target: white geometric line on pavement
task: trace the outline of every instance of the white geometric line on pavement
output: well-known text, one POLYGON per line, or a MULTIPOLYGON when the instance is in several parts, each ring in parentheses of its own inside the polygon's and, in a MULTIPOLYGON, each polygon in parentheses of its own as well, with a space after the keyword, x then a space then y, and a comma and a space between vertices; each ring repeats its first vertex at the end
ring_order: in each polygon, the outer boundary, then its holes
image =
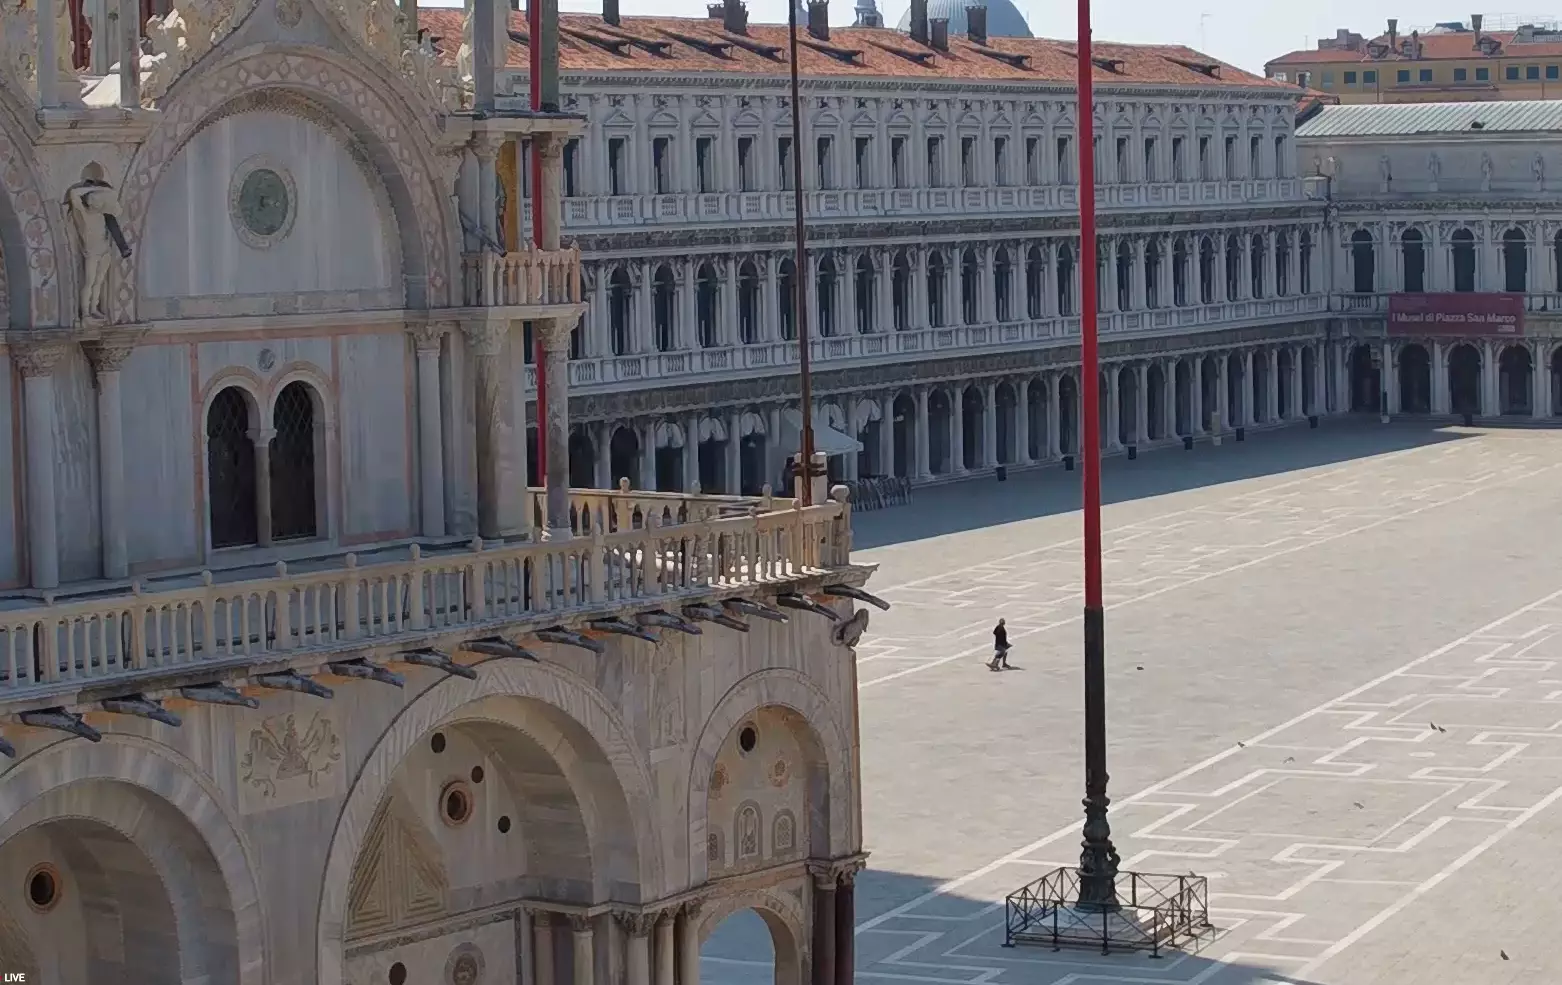
MULTIPOLYGON (((1179 589, 1188 587, 1304 550, 1310 549, 1424 512, 1453 504, 1466 498, 1556 469, 1561 463, 1557 463, 1493 484, 1469 490, 1445 500, 1408 510, 1305 543, 1247 560, 1229 567, 1207 573, 1135 596, 1126 597, 1105 605, 1106 610, 1149 600, 1179 589)), ((932 660, 859 683, 859 690, 898 679, 984 652, 985 647, 978 646, 950 655, 932 660)), ((1033 629, 1011 633, 1011 640, 1044 632, 1080 621, 1082 614, 1077 613, 1033 629)))
MULTIPOLYGON (((1562 787, 1557 788, 1438 872, 1417 885, 1397 901, 1382 910, 1298 971, 1296 976, 1303 979, 1325 961, 1337 955, 1467 865, 1514 830, 1562 798, 1562 787)), ((1548 605, 1562 597, 1562 588, 1516 609, 1452 641, 1246 740, 1246 745, 1261 743, 1329 710, 1336 703, 1348 701, 1387 682, 1406 671, 1439 658, 1519 616, 1548 605)), ((1017 862, 1060 839, 1078 834, 1078 825, 1072 823, 944 884, 856 925, 855 934, 869 933, 888 921, 903 917, 925 904, 1017 862)), ((1229 747, 1117 802, 1119 808, 1149 800, 1166 789, 1239 753, 1239 747, 1229 747)), ((1227 962, 1213 962, 1210 975, 1227 962)), ((870 973, 858 972, 875 977, 888 977, 870 973)))

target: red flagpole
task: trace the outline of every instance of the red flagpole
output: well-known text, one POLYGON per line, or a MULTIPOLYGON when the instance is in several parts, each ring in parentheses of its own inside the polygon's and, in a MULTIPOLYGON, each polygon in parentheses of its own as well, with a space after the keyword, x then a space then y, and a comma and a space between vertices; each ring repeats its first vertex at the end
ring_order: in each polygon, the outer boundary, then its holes
POLYGON ((1080 906, 1107 909, 1117 908, 1115 884, 1119 859, 1111 840, 1107 812, 1110 801, 1107 795, 1104 613, 1102 592, 1100 402, 1097 310, 1098 264, 1095 204, 1095 166, 1093 120, 1093 68, 1090 0, 1078 0, 1078 33, 1077 130, 1078 134, 1081 288, 1081 357, 1084 578, 1084 686, 1086 787, 1079 895, 1080 906))
MULTIPOLYGON (((547 453, 547 389, 543 333, 533 326, 533 362, 536 384, 537 452, 538 471, 545 477, 540 485, 546 485, 547 453)), ((541 111, 542 65, 541 41, 542 31, 542 5, 539 0, 527 0, 530 105, 533 112, 541 111)), ((539 141, 533 137, 530 158, 532 221, 532 241, 535 249, 542 249, 544 224, 542 205, 543 167, 539 141)))

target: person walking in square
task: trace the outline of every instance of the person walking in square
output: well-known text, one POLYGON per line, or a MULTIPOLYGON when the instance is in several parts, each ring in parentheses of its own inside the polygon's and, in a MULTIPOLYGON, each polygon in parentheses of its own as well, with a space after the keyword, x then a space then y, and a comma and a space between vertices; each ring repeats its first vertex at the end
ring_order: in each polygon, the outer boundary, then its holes
POLYGON ((1000 618, 993 631, 994 641, 994 654, 989 664, 990 669, 996 671, 1009 668, 1007 661, 1007 654, 1010 648, 1007 636, 1004 619, 1000 618))

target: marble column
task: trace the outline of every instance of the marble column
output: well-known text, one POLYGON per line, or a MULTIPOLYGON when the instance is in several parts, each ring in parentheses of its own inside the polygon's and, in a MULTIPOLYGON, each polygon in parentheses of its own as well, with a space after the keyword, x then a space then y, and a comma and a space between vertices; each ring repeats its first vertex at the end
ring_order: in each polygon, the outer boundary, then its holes
POLYGON ((616 487, 618 477, 611 475, 611 445, 612 437, 616 429, 609 423, 596 425, 594 444, 596 459, 594 471, 594 485, 599 489, 611 489, 616 487))
POLYGON ((479 321, 467 323, 464 328, 469 348, 475 363, 475 397, 478 517, 479 537, 497 540, 502 534, 502 503, 509 427, 505 423, 504 387, 508 381, 500 360, 508 324, 501 322, 479 321))
POLYGON ((1011 458, 1016 465, 1027 465, 1031 463, 1030 444, 1029 392, 1031 382, 1030 378, 1023 378, 1014 387, 1016 395, 1015 412, 1015 426, 1012 431, 1013 448, 1011 458))
POLYGON ((1302 347, 1296 346, 1291 349, 1290 369, 1291 383, 1289 388, 1290 398, 1290 405, 1284 410, 1287 416, 1294 419, 1305 416, 1303 398, 1302 347))
POLYGON ((1239 384, 1239 419, 1245 427, 1252 427, 1256 422, 1256 403, 1253 397, 1254 351, 1250 349, 1243 352, 1241 362, 1241 378, 1239 384))
POLYGON ((950 397, 951 410, 949 424, 951 433, 948 446, 951 450, 951 466, 949 471, 953 474, 962 474, 966 472, 964 449, 964 407, 963 392, 961 388, 957 387, 951 390, 950 397))
POLYGON ((988 382, 985 387, 984 396, 985 404, 983 418, 983 441, 981 466, 987 468, 995 467, 998 463, 997 436, 997 420, 996 383, 988 382))
POLYGON ((1230 417, 1230 385, 1228 379, 1230 368, 1229 356, 1224 353, 1216 353, 1214 361, 1215 371, 1214 387, 1216 400, 1215 417, 1210 430, 1219 444, 1220 436, 1227 428, 1230 417))
POLYGON ((726 420, 727 441, 724 448, 725 456, 722 492, 727 495, 738 495, 741 491, 741 438, 742 414, 737 411, 730 411, 726 420))
MULTIPOLYGON (((1327 375, 1328 371, 1326 347, 1321 343, 1314 343, 1312 347, 1314 354, 1314 372, 1312 376, 1312 387, 1311 410, 1313 414, 1321 416, 1327 413, 1326 401, 1327 395, 1327 375)), ((1443 383, 1446 388, 1446 375, 1443 383)))
POLYGON ((1061 457, 1061 382, 1065 379, 1064 374, 1055 372, 1047 382, 1047 411, 1045 423, 1046 430, 1044 452, 1046 459, 1055 461, 1061 457))
POLYGON ((814 882, 813 901, 813 985, 836 985, 836 874, 828 869, 815 869, 812 873, 814 882))
POLYGON ((839 873, 835 894, 835 975, 833 985, 854 985, 855 927, 855 870, 848 869, 839 873))
MULTIPOLYGON (((478 161, 477 186, 477 217, 480 228, 485 237, 494 242, 502 242, 498 225, 497 200, 497 159, 501 145, 504 141, 502 135, 491 133, 483 133, 474 138, 473 149, 478 161)), ((484 284, 484 299, 492 304, 493 300, 487 297, 489 285, 484 284)))
POLYGON ((562 161, 564 148, 567 138, 560 134, 548 133, 537 133, 532 136, 542 160, 542 188, 533 190, 533 197, 541 209, 542 223, 540 249, 554 251, 560 249, 560 226, 562 218, 562 199, 564 188, 562 161))
POLYGON ((625 937, 625 985, 651 985, 651 946, 650 935, 657 919, 654 914, 620 912, 615 914, 625 937))
POLYGON ((59 551, 55 472, 57 460, 54 367, 66 352, 63 343, 12 348, 12 354, 23 376, 26 479, 26 512, 31 586, 40 589, 53 589, 59 586, 59 551))
POLYGON ((443 537, 446 531, 445 504, 445 472, 443 458, 443 431, 440 368, 441 352, 447 325, 437 323, 421 326, 413 333, 417 371, 417 388, 418 450, 420 489, 420 531, 426 537, 443 537))
POLYGON ((538 910, 532 912, 533 938, 533 964, 535 985, 557 985, 557 979, 554 949, 553 922, 553 914, 547 911, 538 910))
POLYGON ((1394 346, 1389 342, 1384 342, 1381 347, 1380 395, 1381 401, 1380 414, 1385 417, 1401 412, 1398 374, 1396 370, 1396 362, 1394 346))
POLYGON ((689 903, 684 905, 678 919, 678 952, 679 962, 678 985, 699 985, 700 971, 700 941, 698 931, 700 903, 689 903))
POLYGON ((1149 442, 1148 413, 1149 408, 1148 373, 1148 363, 1141 363, 1135 367, 1136 385, 1135 418, 1133 444, 1142 447, 1149 442))
POLYGON ((657 477, 655 465, 656 455, 656 422, 652 420, 642 425, 639 437, 639 474, 638 488, 643 491, 657 491, 657 477))
MULTIPOLYGON (((120 68, 118 75, 119 93, 118 106, 123 109, 141 110, 139 58, 141 54, 142 9, 140 0, 117 0, 119 28, 117 58, 111 58, 109 62, 118 61, 120 68)), ((115 39, 110 39, 109 44, 113 44, 115 39)))
POLYGON ((688 415, 682 423, 685 438, 681 456, 683 493, 693 493, 699 484, 700 475, 699 464, 699 447, 700 443, 699 428, 700 421, 697 415, 688 415))
POLYGON ((676 960, 676 911, 665 911, 657 916, 655 926, 655 978, 654 985, 675 985, 676 960))
POLYGON ((1190 360, 1189 413, 1189 434, 1196 437, 1207 433, 1203 403, 1202 370, 1205 357, 1201 354, 1190 360))
POLYGON ((1266 366, 1266 422, 1273 423, 1280 421, 1279 390, 1279 375, 1278 348, 1272 346, 1265 352, 1266 366))
POLYGON ((273 518, 270 459, 270 445, 275 436, 274 430, 267 428, 255 428, 246 433, 253 443, 255 469, 256 509, 256 524, 257 546, 270 547, 272 540, 273 518))
POLYGON ((1177 420, 1177 368, 1179 360, 1175 357, 1164 360, 1162 367, 1162 432, 1160 436, 1163 439, 1172 439, 1178 437, 1177 420))
POLYGON ((594 936, 593 921, 591 917, 579 914, 573 914, 569 916, 572 933, 573 953, 573 985, 594 985, 594 936))
POLYGON ((895 394, 891 392, 881 396, 881 417, 878 435, 879 443, 877 467, 880 475, 892 477, 895 473, 894 450, 894 410, 895 394))
POLYGON ((1104 416, 1104 447, 1108 450, 1122 449, 1120 411, 1120 367, 1115 364, 1108 364, 1105 368, 1106 385, 1100 391, 1105 395, 1106 409, 1104 416))
POLYGON ((930 446, 928 402, 929 392, 925 387, 915 392, 916 418, 914 431, 915 447, 913 479, 926 479, 930 474, 930 446))
POLYGON ((570 472, 569 463, 570 445, 568 357, 574 317, 534 320, 534 331, 540 332, 544 352, 543 371, 548 397, 545 412, 546 420, 538 423, 546 432, 546 461, 539 464, 543 472, 546 497, 545 524, 550 539, 566 539, 570 534, 569 501, 570 472))
POLYGON ((121 370, 132 349, 132 343, 105 340, 85 345, 84 349, 94 371, 97 391, 96 409, 97 413, 99 464, 99 493, 101 528, 101 574, 106 579, 124 579, 129 575, 126 534, 123 425, 121 387, 121 370))

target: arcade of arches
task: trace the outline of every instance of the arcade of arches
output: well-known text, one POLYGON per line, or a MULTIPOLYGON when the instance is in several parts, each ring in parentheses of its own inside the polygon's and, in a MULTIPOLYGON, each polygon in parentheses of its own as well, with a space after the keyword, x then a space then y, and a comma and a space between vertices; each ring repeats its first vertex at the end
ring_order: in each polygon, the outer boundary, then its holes
MULTIPOLYGON (((848 481, 871 476, 897 476, 923 482, 993 469, 1056 461, 1079 452, 1081 422, 1077 366, 1015 373, 829 395, 819 402, 814 417, 820 447, 828 452, 832 479, 848 481)), ((1343 375, 1342 348, 1311 340, 1255 347, 1125 360, 1105 364, 1101 383, 1103 447, 1112 452, 1326 413, 1327 373, 1332 366, 1343 375)), ((626 478, 637 489, 755 495, 766 485, 782 490, 787 458, 796 453, 796 434, 787 430, 783 404, 694 411, 681 415, 577 424, 571 438, 572 486, 607 488, 626 478)))
POLYGON ((1548 419, 1562 415, 1562 347, 1550 339, 1400 339, 1387 342, 1360 342, 1351 347, 1347 360, 1349 379, 1349 411, 1382 412, 1385 398, 1389 414, 1469 415, 1473 417, 1522 417, 1548 419), (1394 371, 1385 380, 1381 371, 1386 356, 1394 371))

